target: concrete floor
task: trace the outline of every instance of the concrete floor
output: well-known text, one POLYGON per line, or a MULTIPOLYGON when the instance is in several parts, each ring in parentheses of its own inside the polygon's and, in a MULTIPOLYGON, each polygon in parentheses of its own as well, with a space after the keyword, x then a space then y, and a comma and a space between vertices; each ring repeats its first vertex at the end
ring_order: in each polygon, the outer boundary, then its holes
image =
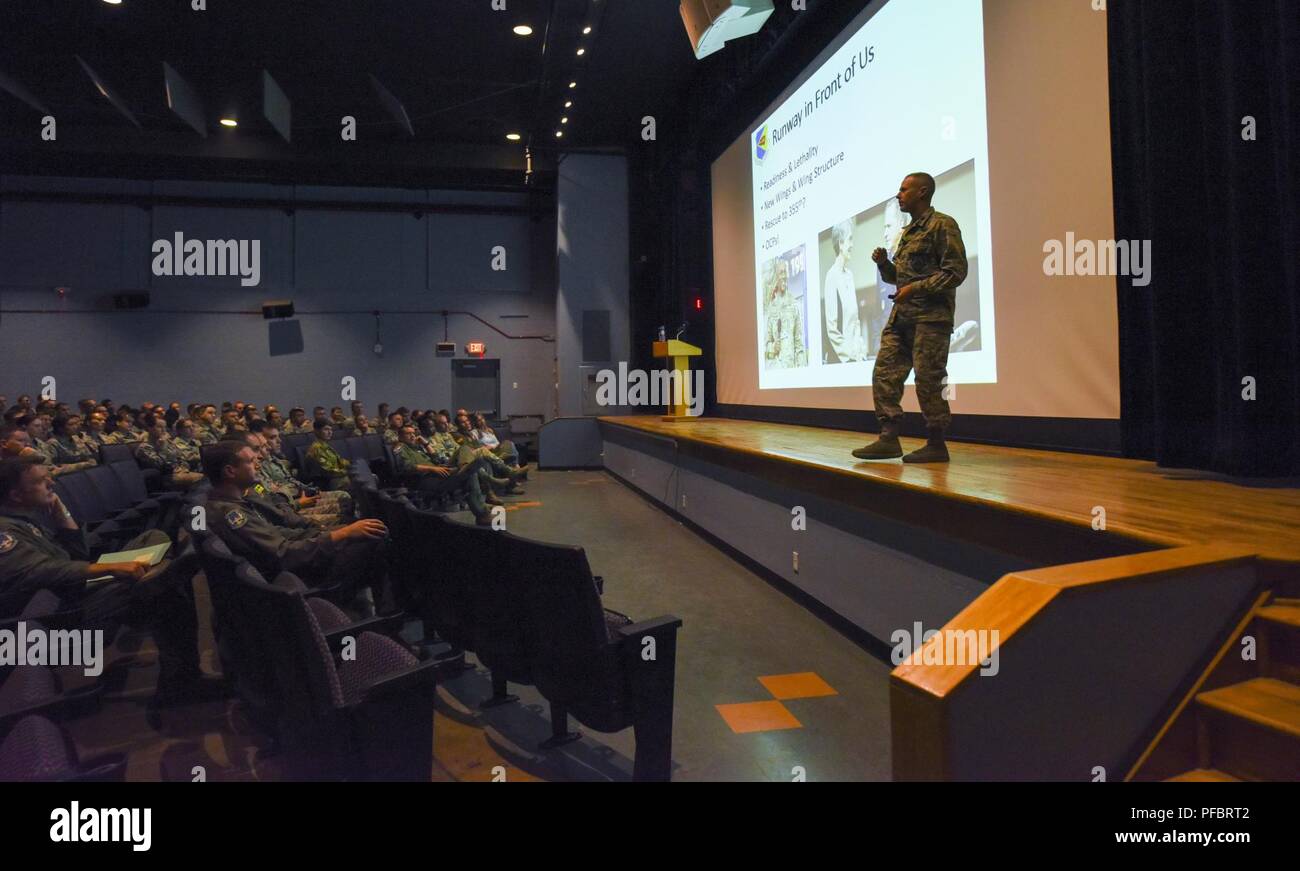
MULTIPOLYGON (((890 668, 621 483, 602 472, 533 472, 525 495, 506 513, 508 529, 523 536, 585 546, 594 573, 605 576, 605 606, 639 620, 670 613, 684 620, 678 637, 673 780, 789 781, 800 767, 806 780, 819 781, 889 779, 890 759, 887 681, 890 668), (736 733, 715 706, 755 702, 784 708, 800 727, 736 733), (813 672, 836 694, 776 701, 758 677, 813 672)), ((282 780, 286 775, 282 757, 270 751, 270 738, 250 721, 241 701, 229 698, 167 711, 158 729, 146 723, 144 708, 157 677, 156 650, 150 637, 127 635, 120 640, 101 679, 107 693, 101 711, 67 726, 84 756, 118 752, 128 757, 127 780, 282 780)), ((631 729, 607 736, 570 722, 584 733, 581 740, 544 753, 536 746, 550 735, 549 710, 535 689, 511 685, 520 702, 485 710, 478 704, 491 695, 489 675, 481 666, 441 684, 434 720, 434 781, 625 781, 631 778, 634 743, 631 729)), ((211 634, 206 582, 196 583, 204 669, 212 674, 220 671, 211 634)), ((69 674, 69 687, 89 681, 69 674)), ((418 637, 418 622, 406 628, 418 637)))
MULTIPOLYGON (((637 620, 670 613, 684 620, 679 636, 674 727, 674 780, 789 781, 800 772, 809 781, 885 780, 890 776, 888 677, 890 668, 677 521, 604 472, 533 472, 523 504, 507 513, 509 531, 536 539, 584 545, 594 574, 604 575, 604 604, 637 620), (715 706, 774 699, 758 677, 808 672, 818 675, 837 694, 783 701, 801 727, 735 733, 715 706)), ((633 742, 631 730, 607 736, 582 728, 584 740, 544 755, 533 748, 550 733, 543 700, 531 689, 511 686, 521 703, 479 712, 494 748, 506 759, 541 779, 622 780, 630 777, 633 742)), ((470 708, 491 694, 485 670, 449 682, 445 689, 470 708)))

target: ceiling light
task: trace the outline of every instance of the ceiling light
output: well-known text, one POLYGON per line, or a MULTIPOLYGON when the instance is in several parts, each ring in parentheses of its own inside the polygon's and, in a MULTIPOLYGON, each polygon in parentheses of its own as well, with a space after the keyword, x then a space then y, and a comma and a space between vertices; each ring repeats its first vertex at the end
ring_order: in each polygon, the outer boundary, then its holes
POLYGON ((557 130, 556 133, 556 137, 558 138, 562 138, 564 134, 562 130, 557 130))
POLYGON ((522 24, 514 27, 513 32, 518 35, 526 37, 533 34, 533 29, 531 26, 522 24))
POLYGON ((221 118, 219 122, 222 126, 231 127, 229 128, 237 127, 238 123, 237 120, 229 118, 221 118))
POLYGON ((521 139, 521 135, 517 133, 508 133, 506 138, 511 141, 518 141, 521 139))
POLYGON ((585 26, 582 32, 585 35, 589 35, 592 31, 592 26, 585 26))
POLYGON ((577 51, 577 55, 580 56, 584 56, 586 51, 585 48, 579 48, 577 51))
POLYGON ((573 89, 577 87, 577 83, 576 81, 572 81, 569 85, 569 89, 573 89))
POLYGON ((110 5, 120 5, 122 2, 122 0, 104 0, 104 2, 110 5))
POLYGON ((571 100, 570 101, 566 101, 564 105, 565 108, 570 108, 573 104, 571 100))
POLYGON ((563 124, 567 124, 569 119, 566 117, 562 117, 561 122, 563 124))

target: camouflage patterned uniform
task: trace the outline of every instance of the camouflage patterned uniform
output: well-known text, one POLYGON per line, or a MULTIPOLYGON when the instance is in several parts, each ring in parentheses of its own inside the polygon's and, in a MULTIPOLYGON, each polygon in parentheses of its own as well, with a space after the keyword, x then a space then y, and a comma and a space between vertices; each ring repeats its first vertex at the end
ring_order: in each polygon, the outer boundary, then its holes
POLYGON ((351 495, 341 490, 321 491, 314 505, 299 508, 296 501, 303 495, 306 485, 294 477, 286 460, 276 455, 260 463, 259 480, 266 489, 289 500, 298 513, 320 526, 336 526, 345 522, 345 516, 350 517, 352 513, 351 495))
POLYGON ((141 467, 156 469, 167 483, 188 487, 197 483, 203 477, 200 473, 191 468, 184 451, 169 439, 157 444, 147 441, 143 443, 136 449, 135 456, 137 462, 141 467))
POLYGON ((344 490, 349 482, 350 462, 342 457, 324 440, 317 438, 306 451, 306 458, 316 464, 328 478, 328 490, 344 490))
POLYGON ((69 435, 51 437, 45 444, 49 446, 52 462, 57 465, 76 465, 80 468, 87 468, 98 464, 96 457, 97 452, 87 449, 84 443, 79 442, 69 435))
POLYGON ((959 227, 954 219, 931 208, 905 227, 892 263, 880 267, 884 279, 900 288, 912 284, 916 285, 905 301, 894 306, 881 336, 881 343, 873 374, 873 399, 877 417, 883 423, 900 424, 903 417, 901 402, 906 375, 915 367, 917 397, 928 428, 946 431, 951 419, 948 402, 942 395, 955 312, 956 290, 966 278, 968 265, 959 227))

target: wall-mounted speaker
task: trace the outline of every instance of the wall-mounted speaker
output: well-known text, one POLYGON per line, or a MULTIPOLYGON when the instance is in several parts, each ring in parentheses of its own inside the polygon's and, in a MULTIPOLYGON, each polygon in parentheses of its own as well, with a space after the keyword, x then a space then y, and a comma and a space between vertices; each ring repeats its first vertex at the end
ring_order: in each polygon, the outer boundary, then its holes
POLYGON ((262 311, 264 319, 272 319, 291 318, 294 314, 294 305, 292 300, 273 300, 262 303, 262 311))

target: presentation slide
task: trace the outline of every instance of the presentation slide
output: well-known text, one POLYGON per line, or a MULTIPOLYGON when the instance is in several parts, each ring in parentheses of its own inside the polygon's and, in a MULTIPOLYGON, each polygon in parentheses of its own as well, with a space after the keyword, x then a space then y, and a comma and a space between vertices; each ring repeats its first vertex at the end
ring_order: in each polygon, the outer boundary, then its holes
POLYGON ((908 219, 894 197, 908 172, 928 172, 937 180, 933 207, 957 220, 967 252, 970 272, 957 291, 957 308, 948 368, 951 383, 997 382, 989 207, 982 0, 949 0, 939 3, 891 2, 818 67, 753 131, 752 168, 753 213, 760 389, 867 385, 896 287, 884 281, 870 253, 881 246, 892 255, 908 219), (899 129, 929 130, 930 135, 903 138, 890 132, 899 129), (924 32, 924 55, 917 55, 915 39, 924 32))
MULTIPOLYGON (((872 373, 896 289, 884 280, 871 254, 882 247, 892 256, 910 219, 895 198, 907 174, 925 172, 936 179, 932 206, 959 226, 969 269, 957 289, 947 369, 948 399, 954 415, 1119 419, 1118 319, 1115 275, 1054 269, 1051 251, 1114 240, 1106 12, 1071 0, 879 0, 871 3, 805 66, 759 116, 750 120, 714 162, 711 176, 717 402, 725 406, 872 411, 872 373)), ((918 411, 912 377, 903 399, 904 411, 918 411)))

